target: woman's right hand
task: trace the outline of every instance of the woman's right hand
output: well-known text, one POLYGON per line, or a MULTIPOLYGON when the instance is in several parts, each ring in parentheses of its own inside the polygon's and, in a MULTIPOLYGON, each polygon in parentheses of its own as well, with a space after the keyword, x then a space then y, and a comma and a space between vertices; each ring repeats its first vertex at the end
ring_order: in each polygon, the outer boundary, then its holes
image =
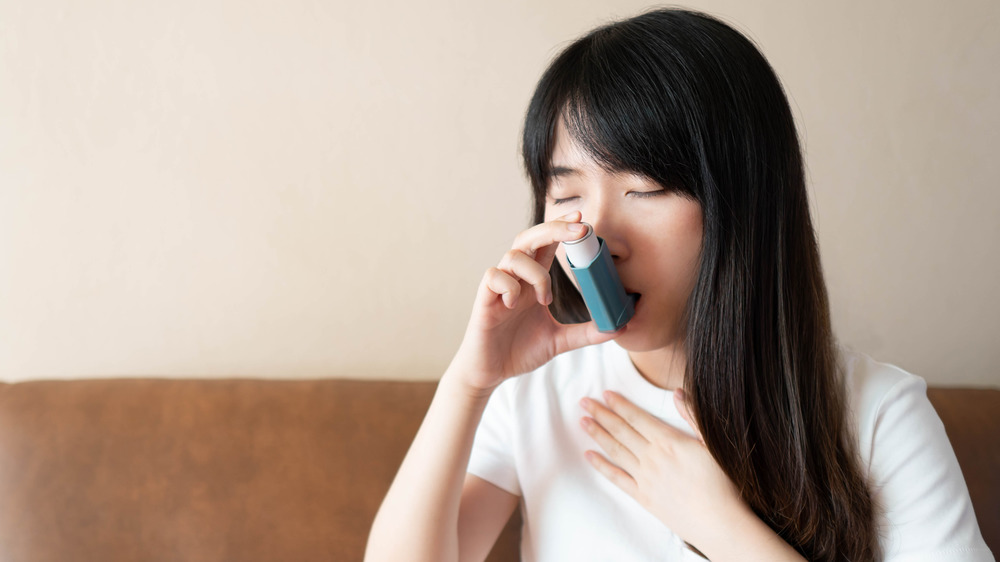
POLYGON ((618 333, 600 333, 593 321, 581 324, 563 325, 554 319, 548 309, 552 296, 549 270, 555 256, 558 243, 579 239, 586 230, 578 211, 551 221, 539 224, 520 233, 497 266, 487 270, 480 284, 469 323, 462 343, 449 369, 451 376, 457 376, 471 391, 488 394, 505 379, 534 370, 561 353, 587 345, 601 343, 614 338, 618 333))

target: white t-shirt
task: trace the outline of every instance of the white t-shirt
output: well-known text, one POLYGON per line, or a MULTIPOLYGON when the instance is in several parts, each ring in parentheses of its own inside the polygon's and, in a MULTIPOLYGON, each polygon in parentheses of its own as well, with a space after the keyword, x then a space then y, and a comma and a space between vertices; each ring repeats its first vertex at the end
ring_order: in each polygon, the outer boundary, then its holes
MULTIPOLYGON (((521 555, 524 562, 597 561, 705 560, 690 550, 666 526, 598 472, 583 458, 586 449, 602 451, 578 424, 586 413, 578 404, 584 395, 602 401, 603 390, 613 390, 667 423, 693 434, 675 407, 672 392, 654 386, 640 375, 624 349, 613 341, 563 354, 535 371, 503 382, 493 393, 477 431, 467 471, 521 497, 522 531, 521 555)), ((981 537, 964 479, 939 417, 926 397, 924 380, 892 365, 877 362, 866 355, 842 349, 849 403, 859 435, 859 450, 883 512, 882 543, 886 561, 993 561, 993 557, 981 537)))

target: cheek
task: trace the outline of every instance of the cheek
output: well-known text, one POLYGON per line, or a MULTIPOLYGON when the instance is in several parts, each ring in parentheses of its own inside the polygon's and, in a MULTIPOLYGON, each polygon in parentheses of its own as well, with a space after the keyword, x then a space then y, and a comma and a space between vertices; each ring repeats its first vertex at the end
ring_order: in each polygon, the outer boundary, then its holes
POLYGON ((696 206, 692 208, 683 206, 675 209, 669 218, 658 223, 670 225, 665 229, 652 230, 643 233, 643 260, 642 267, 646 280, 655 279, 664 303, 671 302, 671 307, 675 307, 686 301, 698 275, 703 235, 700 208, 696 206))
POLYGON ((684 221, 685 231, 681 234, 685 243, 679 254, 681 257, 682 265, 689 273, 689 281, 692 286, 694 281, 698 274, 703 243, 703 219, 700 207, 696 205, 696 209, 689 213, 688 220, 684 221))
POLYGON ((547 222, 559 217, 563 214, 558 213, 558 209, 556 209, 550 204, 546 202, 544 209, 543 222, 547 222))
POLYGON ((678 303, 686 302, 690 295, 698 276, 699 270, 702 238, 700 229, 695 232, 680 233, 672 250, 669 259, 669 266, 672 271, 661 271, 662 275, 666 278, 678 303))
POLYGON ((679 271, 685 273, 680 277, 690 277, 696 274, 701 253, 703 237, 703 219, 700 204, 681 199, 674 208, 669 221, 665 222, 671 226, 665 238, 668 246, 667 251, 672 267, 679 271))

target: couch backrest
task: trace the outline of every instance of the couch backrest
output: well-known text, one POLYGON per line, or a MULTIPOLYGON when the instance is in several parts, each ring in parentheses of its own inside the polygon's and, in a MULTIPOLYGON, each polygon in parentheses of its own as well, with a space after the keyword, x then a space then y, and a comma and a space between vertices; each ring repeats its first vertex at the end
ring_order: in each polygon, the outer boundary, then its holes
MULTIPOLYGON (((35 561, 185 561, 361 560, 372 519, 421 421, 435 389, 434 383, 333 380, 306 381, 115 379, 0 384, 0 560, 35 561)), ((1000 391, 934 390, 929 394, 941 413, 972 492, 982 530, 995 551, 1000 533, 997 472, 1000 467, 1000 391)), ((493 562, 517 560, 519 517, 516 512, 489 559, 493 562)))

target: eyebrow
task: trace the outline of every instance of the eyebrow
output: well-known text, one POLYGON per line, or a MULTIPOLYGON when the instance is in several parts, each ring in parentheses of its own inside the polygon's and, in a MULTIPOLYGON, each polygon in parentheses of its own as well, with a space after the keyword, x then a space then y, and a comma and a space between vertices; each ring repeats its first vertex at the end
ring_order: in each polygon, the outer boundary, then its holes
POLYGON ((578 175, 582 172, 576 169, 564 166, 560 166, 552 166, 549 171, 549 177, 558 177, 567 176, 578 175))

